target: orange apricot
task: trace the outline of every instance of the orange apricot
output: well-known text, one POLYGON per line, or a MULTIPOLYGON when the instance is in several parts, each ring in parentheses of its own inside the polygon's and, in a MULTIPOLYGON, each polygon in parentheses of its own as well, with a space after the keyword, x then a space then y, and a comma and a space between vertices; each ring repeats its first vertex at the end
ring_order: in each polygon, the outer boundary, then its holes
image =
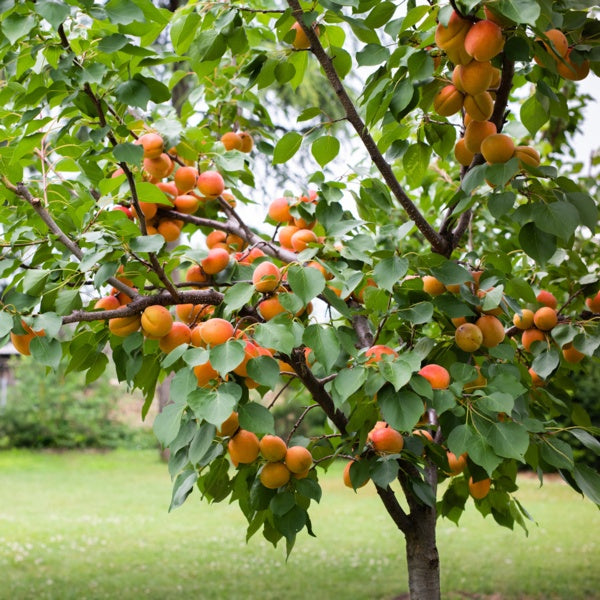
POLYGON ((589 310, 594 313, 600 313, 600 291, 594 296, 586 298, 585 303, 589 310))
POLYGON ((483 342, 483 334, 477 325, 470 323, 464 323, 457 328, 455 332, 455 342, 460 349, 466 352, 473 352, 479 349, 483 342))
MULTIPOLYGON (((295 31, 295 36, 292 42, 292 46, 296 49, 308 49, 311 45, 309 40, 306 34, 298 22, 296 22, 292 25, 291 29, 295 31)), ((313 29, 318 36, 319 34, 319 30, 318 26, 313 25, 313 29)))
POLYGON ((260 452, 265 459, 270 462, 275 462, 283 460, 285 458, 287 451, 287 446, 284 440, 278 436, 267 434, 260 441, 260 452))
POLYGON ((457 65, 454 70, 453 75, 453 80, 459 84, 459 88, 463 92, 471 95, 475 95, 485 91, 489 88, 495 75, 494 68, 489 61, 482 62, 475 60, 466 65, 457 65))
POLYGON ((423 366, 418 373, 428 381, 433 389, 445 389, 449 387, 450 381, 450 374, 445 368, 439 365, 433 363, 423 366))
POLYGON ((256 290, 262 293, 275 291, 279 286, 281 279, 281 271, 275 264, 269 261, 266 261, 259 264, 254 271, 252 277, 252 282, 256 290))
POLYGON ((199 387, 208 387, 211 381, 218 379, 219 375, 217 371, 211 365, 210 361, 197 365, 192 369, 197 379, 197 383, 199 387))
POLYGON ((495 23, 486 19, 479 21, 471 26, 465 37, 464 44, 466 52, 476 60, 482 62, 489 61, 501 52, 504 46, 504 40, 501 28, 495 23))
POLYGON ((250 341, 246 341, 244 350, 245 354, 244 358, 240 364, 232 370, 234 373, 242 377, 248 377, 247 369, 247 365, 250 359, 255 358, 261 355, 261 351, 257 345, 250 341))
POLYGON ((220 426, 217 430, 217 435, 224 437, 228 437, 233 435, 238 430, 239 426, 239 419, 237 411, 233 411, 230 415, 220 426))
POLYGON ((290 206, 287 197, 281 197, 277 198, 270 203, 268 210, 268 216, 274 221, 278 223, 286 223, 292 220, 292 216, 290 212, 290 206))
POLYGON ((447 290, 443 283, 433 276, 426 275, 422 277, 423 287, 423 291, 433 296, 437 296, 442 294, 447 290))
POLYGON ((94 303, 94 308, 100 310, 113 310, 118 309, 121 305, 118 298, 114 295, 111 295, 101 298, 94 303))
POLYGON ((497 133, 496 125, 490 121, 470 121, 466 127, 464 137, 466 148, 474 154, 480 153, 482 142, 488 137, 497 133))
POLYGON ((454 150, 454 155, 457 161, 463 166, 469 166, 474 158, 474 154, 466 147, 465 139, 461 137, 455 145, 454 150))
POLYGON ((291 237, 291 243, 292 247, 296 252, 300 252, 307 248, 310 243, 314 243, 318 242, 316 234, 312 230, 308 229, 298 229, 291 237))
POLYGON ((404 440, 402 435, 394 429, 390 427, 384 427, 371 430, 370 434, 370 440, 374 450, 381 454, 395 454, 401 452, 404 446, 404 440))
POLYGON ((521 330, 525 330, 529 329, 533 326, 534 318, 534 314, 532 310, 526 309, 522 309, 520 316, 517 312, 513 317, 513 323, 517 328, 521 330))
POLYGON ((172 171, 174 167, 173 163, 169 155, 164 152, 156 158, 144 158, 143 165, 144 169, 150 176, 159 180, 169 175, 172 171))
POLYGON ((470 477, 468 485, 471 496, 475 499, 479 500, 485 498, 488 494, 490 490, 491 484, 491 480, 488 478, 478 481, 474 481, 472 477, 470 477))
MULTIPOLYGON (((357 461, 351 460, 346 464, 343 473, 343 477, 344 485, 350 488, 354 488, 353 487, 350 477, 350 469, 352 464, 357 461)), ((368 479, 362 483, 359 487, 364 487, 368 483, 368 479)))
POLYGON ((490 164, 503 163, 508 161, 514 156, 515 150, 515 144, 511 137, 505 134, 493 134, 485 138, 481 143, 481 153, 485 159, 490 164))
POLYGON ((586 356, 582 352, 578 351, 573 345, 572 343, 568 343, 562 347, 562 353, 564 358, 566 362, 573 364, 579 363, 586 356))
POLYGON ((514 155, 519 161, 519 167, 522 168, 526 165, 532 167, 536 168, 540 166, 541 160, 539 152, 535 148, 528 146, 520 145, 522 146, 516 146, 515 149, 514 155))
POLYGON ((252 432, 240 428, 237 433, 228 441, 228 450, 232 461, 235 467, 239 464, 249 464, 253 462, 258 458, 259 452, 259 441, 256 435, 252 432))
POLYGON ((236 132, 230 131, 222 135, 221 141, 227 151, 232 150, 241 150, 242 146, 242 140, 236 132))
POLYGON ((464 43, 466 35, 471 27, 471 22, 461 17, 453 10, 447 26, 445 26, 440 23, 437 27, 435 33, 435 40, 436 44, 440 49, 444 50, 450 59, 455 64, 466 64, 470 62, 471 58, 465 49, 464 43))
POLYGON ((558 322, 558 316, 556 310, 550 307, 545 306, 537 310, 534 315, 534 323, 537 329, 544 331, 548 331, 555 327, 558 322))
POLYGON ((464 96, 454 85, 450 84, 440 89, 434 98, 433 102, 433 106, 436 113, 442 116, 450 116, 455 114, 460 111, 463 106, 464 100, 464 96))
POLYGON ((184 344, 189 344, 191 341, 191 331, 188 325, 182 322, 174 322, 169 332, 164 336, 160 338, 159 345, 160 349, 165 353, 169 353, 178 346, 184 344))
POLYGON ((269 462, 262 467, 259 475, 259 479, 263 486, 269 489, 276 489, 288 483, 291 477, 291 471, 281 462, 269 462))
POLYGON ((287 449, 285 457, 285 464, 292 473, 302 473, 311 468, 313 459, 309 450, 302 446, 292 446, 287 449))
POLYGON ((537 294, 536 299, 537 301, 545 306, 556 309, 558 305, 558 302, 556 298, 552 293, 545 290, 542 290, 537 294))
POLYGON ((141 325, 141 320, 139 315, 133 315, 129 316, 109 319, 109 330, 115 335, 119 337, 126 337, 139 329, 141 325))
POLYGON ((240 138, 242 142, 241 146, 240 151, 244 153, 250 153, 254 145, 254 141, 251 135, 244 131, 239 131, 237 134, 240 138))
MULTIPOLYGON (((544 35, 547 39, 536 38, 537 42, 542 42, 546 50, 555 60, 559 57, 563 57, 567 54, 568 48, 568 42, 566 37, 559 29, 551 29, 546 31, 544 35)), ((540 63, 539 59, 535 58, 536 62, 540 63)))
POLYGON ((564 63, 561 61, 557 61, 557 71, 563 78, 574 81, 579 81, 585 79, 588 75, 590 71, 590 62, 586 59, 579 62, 574 62, 571 57, 572 49, 569 49, 564 57, 564 63))
POLYGON ((158 224, 157 228, 157 232, 164 238, 166 242, 172 242, 176 241, 179 237, 181 233, 181 227, 179 226, 179 222, 169 219, 164 219, 158 224))
POLYGON ((538 341, 542 342, 546 341, 545 333, 535 328, 531 328, 526 330, 522 332, 521 341, 523 346, 525 350, 529 352, 533 343, 538 341))
POLYGON ((464 98, 464 109, 471 119, 477 121, 486 121, 493 115, 493 99, 489 92, 486 91, 475 95, 466 94, 464 98))
POLYGON ((197 197, 190 194, 181 194, 175 198, 174 203, 175 210, 181 213, 187 214, 191 214, 195 213, 198 209, 200 205, 200 199, 197 197))
POLYGON ((279 231, 278 238, 280 243, 282 247, 289 249, 293 249, 291 239, 294 234, 299 231, 299 228, 293 225, 289 225, 282 227, 279 231))
POLYGON ((152 159, 157 158, 164 152, 164 143, 162 137, 155 133, 148 133, 139 137, 134 143, 142 146, 144 153, 144 158, 148 158, 152 159))
POLYGON ((261 301, 258 305, 258 311, 263 318, 267 321, 272 319, 279 314, 286 312, 286 310, 281 303, 277 295, 271 297, 261 301))
POLYGON ((173 323, 173 317, 166 307, 158 305, 153 305, 148 307, 142 312, 141 319, 142 332, 148 337, 159 338, 168 334, 172 327, 173 323))
POLYGON ((30 347, 31 341, 36 337, 43 337, 46 335, 44 330, 34 331, 25 321, 21 321, 21 324, 26 333, 22 334, 18 334, 11 331, 10 334, 11 341, 16 350, 21 354, 29 356, 31 354, 30 347))
POLYGON ((206 274, 213 275, 218 273, 226 269, 229 263, 229 254, 225 249, 216 247, 210 249, 206 258, 201 261, 202 268, 206 274))
POLYGON ((234 327, 230 322, 224 319, 215 317, 209 319, 203 323, 200 334, 204 343, 213 347, 224 343, 234 336, 234 327))
POLYGON ((482 345, 489 349, 500 344, 505 338, 505 331, 502 323, 495 315, 483 315, 478 318, 475 324, 479 327, 483 335, 482 345))
POLYGON ((208 170, 199 174, 197 181, 197 187, 204 197, 215 198, 223 193, 225 188, 225 184, 223 178, 219 172, 212 170, 208 170))
POLYGON ((186 194, 195 188, 199 171, 194 167, 188 166, 180 166, 174 174, 174 182, 179 194, 186 194))
POLYGON ((468 454, 464 453, 457 457, 453 452, 447 451, 447 459, 449 466, 450 474, 454 476, 459 474, 463 472, 466 467, 467 463, 467 455, 468 454))
POLYGON ((395 358, 395 357, 399 356, 397 352, 388 346, 379 344, 371 347, 366 350, 365 355, 368 359, 365 364, 369 365, 374 364, 382 360, 382 355, 389 355, 395 358))
POLYGON ((530 377, 531 375, 532 383, 533 387, 543 387, 545 384, 545 380, 540 377, 533 369, 534 368, 529 368, 528 370, 530 377))

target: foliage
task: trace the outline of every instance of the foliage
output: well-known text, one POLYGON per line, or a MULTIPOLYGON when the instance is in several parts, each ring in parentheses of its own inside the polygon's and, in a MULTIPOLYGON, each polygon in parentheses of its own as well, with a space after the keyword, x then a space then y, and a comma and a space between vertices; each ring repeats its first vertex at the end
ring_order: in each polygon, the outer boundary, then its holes
POLYGON ((71 373, 66 375, 62 369, 57 372, 32 369, 30 361, 14 360, 11 367, 16 382, 8 388, 7 404, 0 412, 0 447, 5 449, 18 447, 41 448, 59 448, 64 449, 81 448, 151 447, 152 438, 143 429, 135 429, 123 422, 118 410, 124 395, 122 386, 116 386, 109 381, 108 373, 86 387, 82 373, 71 373))
POLYGON ((439 598, 438 572, 423 567, 436 564, 435 523, 439 515, 458 523, 471 493, 478 511, 510 529, 531 518, 516 496, 518 467, 526 464, 540 473, 557 468, 573 488, 600 504, 600 474, 575 460, 574 443, 599 454, 598 429, 585 419, 585 408, 572 401, 571 375, 598 357, 600 342, 597 163, 588 176, 569 158, 571 135, 582 123, 575 82, 599 70, 598 22, 586 2, 495 1, 424 5, 367 0, 300 2, 190 3, 170 12, 144 0, 57 3, 7 3, 2 15, 0 49, 5 84, 0 91, 0 159, 5 191, 0 213, 6 251, 0 263, 0 276, 9 278, 0 319, 0 334, 43 367, 83 372, 89 384, 114 360, 118 378, 145 393, 145 416, 158 383, 171 373, 170 403, 153 422, 156 437, 170 452, 169 471, 174 481, 171 509, 180 506, 196 488, 208 502, 235 501, 248 521, 247 538, 260 531, 273 545, 284 539, 289 554, 301 529, 312 535, 311 506, 322 499, 317 470, 286 459, 278 487, 260 480, 264 464, 257 436, 275 433, 310 450, 309 460, 325 469, 341 456, 353 462, 346 481, 354 489, 371 479, 393 523, 406 537, 410 588, 413 598, 439 598), (262 397, 282 386, 307 390, 328 424, 316 439, 278 430, 262 397), (268 161, 298 175, 300 150, 309 150, 314 161, 302 188, 275 194, 264 224, 249 224, 238 205, 259 205, 255 164, 268 161), (306 106, 288 132, 276 136, 277 101, 310 82, 305 73, 317 65, 339 101, 341 118, 321 105, 306 106), (403 434, 391 455, 369 433, 383 424, 403 434), (467 117, 500 131, 469 147, 467 117), (469 82, 465 70, 474 55, 487 77, 469 82), (542 308, 523 333, 511 320, 542 308), (462 473, 450 466, 448 451, 467 460, 462 473), (341 121, 353 139, 342 145, 337 132, 341 121), (256 277, 258 263, 273 261, 266 277, 256 277), (347 86, 357 77, 365 83, 355 96, 347 86), (185 79, 188 92, 174 100, 176 85, 185 79), (476 342, 455 327, 466 320, 476 342), (472 484, 483 481, 487 494, 476 493, 472 484), (484 7, 503 28, 484 18, 484 7), (461 142, 472 155, 459 155, 461 142))

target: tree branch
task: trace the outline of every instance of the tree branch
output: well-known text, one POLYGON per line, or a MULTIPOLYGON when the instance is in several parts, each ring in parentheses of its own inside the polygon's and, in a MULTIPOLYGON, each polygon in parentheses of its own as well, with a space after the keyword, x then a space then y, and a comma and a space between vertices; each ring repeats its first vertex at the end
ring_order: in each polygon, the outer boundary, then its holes
POLYGON ((399 503, 394 492, 389 486, 385 489, 376 485, 376 490, 388 513, 400 531, 406 533, 411 527, 410 519, 399 503))

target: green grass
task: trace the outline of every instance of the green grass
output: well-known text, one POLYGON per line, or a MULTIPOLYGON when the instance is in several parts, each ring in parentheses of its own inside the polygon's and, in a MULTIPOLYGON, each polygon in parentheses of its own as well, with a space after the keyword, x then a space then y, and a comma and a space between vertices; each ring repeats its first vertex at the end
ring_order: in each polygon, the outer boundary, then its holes
MULTIPOLYGON (((170 482, 167 471, 153 451, 118 451, 106 454, 67 453, 50 454, 19 451, 0 453, 0 599, 122 599, 157 598, 327 600, 342 597, 352 600, 390 599, 406 591, 406 570, 403 542, 370 486, 356 494, 341 485, 341 466, 320 479, 325 492, 321 503, 311 513, 316 539, 302 533, 287 564, 283 545, 274 550, 259 534, 245 545, 245 520, 234 504, 207 505, 194 493, 183 507, 169 514, 170 482)), ((462 592, 496 596, 493 598, 580 599, 600 598, 600 512, 560 482, 548 482, 540 490, 535 480, 524 479, 518 497, 540 525, 531 525, 529 536, 497 527, 490 517, 484 519, 470 506, 459 527, 441 520, 438 532, 444 598, 463 598, 462 592)))

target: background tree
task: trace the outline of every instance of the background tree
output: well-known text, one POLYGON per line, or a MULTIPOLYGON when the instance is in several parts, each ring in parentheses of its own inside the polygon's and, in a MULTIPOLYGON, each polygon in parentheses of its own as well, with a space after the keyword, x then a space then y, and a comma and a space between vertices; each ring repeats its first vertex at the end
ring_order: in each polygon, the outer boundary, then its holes
POLYGON ((4 182, 2 276, 11 278, 0 315, 0 334, 43 367, 82 371, 91 383, 113 359, 119 379, 145 392, 147 413, 157 384, 171 375, 170 403, 153 423, 158 440, 170 450, 169 471, 175 480, 171 508, 179 506, 195 488, 209 501, 236 500, 248 521, 247 538, 259 531, 274 544, 284 537, 288 553, 302 528, 313 534, 308 508, 321 497, 317 471, 343 456, 348 462, 344 481, 355 489, 371 480, 393 523, 405 536, 411 598, 440 598, 439 560, 434 533, 438 515, 458 521, 468 500, 503 526, 524 525, 529 516, 517 499, 517 468, 527 464, 540 474, 556 468, 574 489, 600 504, 600 475, 574 459, 574 443, 599 453, 598 433, 568 384, 574 371, 582 373, 600 346, 596 187, 578 181, 571 163, 561 162, 582 114, 568 105, 576 82, 598 67, 598 24, 584 3, 539 3, 535 1, 453 2, 449 5, 363 1, 196 3, 162 9, 145 0, 60 3, 40 0, 34 3, 3 3, 0 52, 3 71, 0 157, 4 182), (297 172, 296 153, 308 147, 316 163, 303 177, 307 187, 288 196, 273 192, 263 234, 238 213, 237 203, 256 203, 255 156, 297 172), (318 66, 342 108, 333 116, 322 105, 306 106, 291 129, 278 138, 270 100, 301 89, 308 67, 318 66), (305 387, 313 401, 289 431, 275 431, 271 409, 287 387, 305 387), (308 439, 297 434, 303 419, 315 409, 327 416, 327 433, 308 439), (365 86, 355 99, 344 82, 361 67, 365 86), (354 134, 344 153, 336 131, 340 118, 354 134), (341 177, 324 170, 337 159, 350 167, 341 177), (530 144, 543 139, 551 164, 530 144), (154 43, 168 32, 172 51, 154 43), (177 111, 169 103, 177 85, 177 111))

